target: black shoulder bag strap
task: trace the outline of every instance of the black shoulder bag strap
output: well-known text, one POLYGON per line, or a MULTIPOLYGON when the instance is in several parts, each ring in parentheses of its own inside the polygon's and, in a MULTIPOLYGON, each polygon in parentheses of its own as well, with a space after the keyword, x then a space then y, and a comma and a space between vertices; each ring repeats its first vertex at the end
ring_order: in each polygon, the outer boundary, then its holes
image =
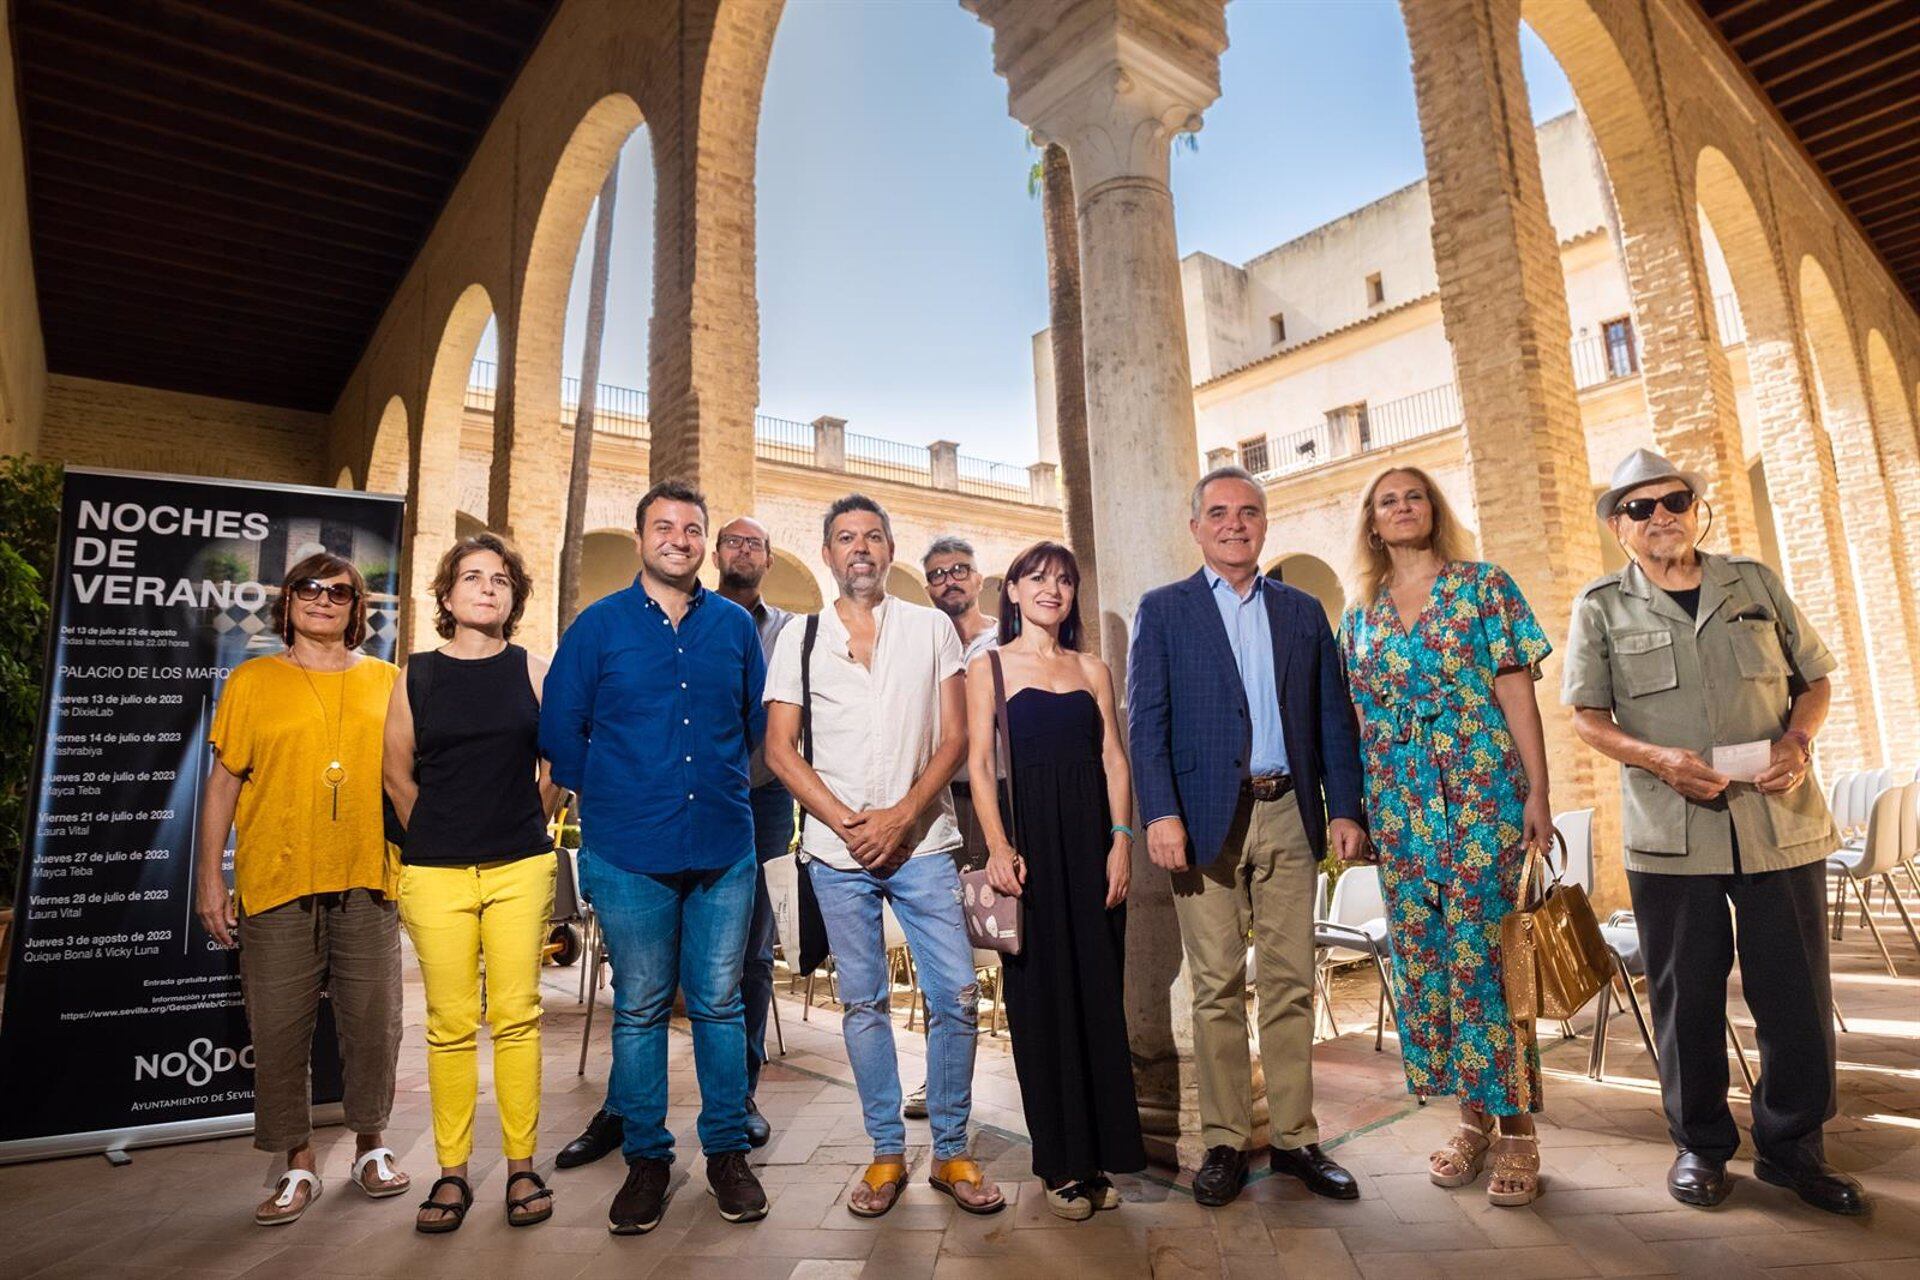
POLYGON ((996 733, 995 748, 997 771, 1002 782, 1004 827, 1009 840, 1019 853, 1021 846, 1016 824, 1013 788, 1012 746, 1008 720, 1008 712, 1001 656, 997 649, 990 649, 987 654, 989 658, 994 688, 996 733))
MULTIPOLYGON (((830 954, 830 942, 809 874, 802 867, 798 876, 799 973, 809 975, 818 969, 830 954)), ((810 766, 813 762, 813 746, 811 692, 811 659, 819 631, 819 615, 815 614, 806 618, 801 655, 801 742, 803 758, 810 766)), ((799 820, 802 839, 808 817, 805 807, 801 805, 799 820)))

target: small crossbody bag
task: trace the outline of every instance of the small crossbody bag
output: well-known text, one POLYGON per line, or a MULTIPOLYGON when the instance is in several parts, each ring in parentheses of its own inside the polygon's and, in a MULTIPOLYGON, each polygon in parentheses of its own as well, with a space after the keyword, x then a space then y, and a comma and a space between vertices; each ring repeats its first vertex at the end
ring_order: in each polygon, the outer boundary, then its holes
MULTIPOLYGON (((1021 897, 1000 894, 989 882, 985 868, 960 872, 963 911, 969 940, 974 947, 1016 956, 1022 950, 1024 915, 1021 897)), ((1003 814, 1008 837, 1018 849, 1019 837, 1016 825, 1007 705, 1000 653, 989 649, 988 655, 994 685, 996 770, 1006 781, 1003 814)))

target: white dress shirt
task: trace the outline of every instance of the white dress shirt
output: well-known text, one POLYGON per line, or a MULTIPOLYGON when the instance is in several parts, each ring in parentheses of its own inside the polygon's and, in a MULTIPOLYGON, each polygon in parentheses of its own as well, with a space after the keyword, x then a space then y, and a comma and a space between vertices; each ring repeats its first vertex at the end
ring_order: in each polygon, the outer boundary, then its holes
MULTIPOLYGON (((938 610, 888 596, 875 611, 876 632, 870 669, 851 655, 848 633, 833 604, 822 610, 811 665, 813 768, 835 797, 856 811, 887 807, 902 800, 936 753, 941 733, 940 686, 946 679, 962 672, 962 648, 950 620, 938 610)), ((765 688, 765 701, 802 705, 801 654, 806 626, 798 620, 780 632, 765 688)), ((906 835, 915 855, 948 854, 962 844, 949 791, 943 785, 936 800, 917 819, 906 835)), ((801 853, 840 870, 863 870, 830 824, 809 819, 802 834, 801 853)))

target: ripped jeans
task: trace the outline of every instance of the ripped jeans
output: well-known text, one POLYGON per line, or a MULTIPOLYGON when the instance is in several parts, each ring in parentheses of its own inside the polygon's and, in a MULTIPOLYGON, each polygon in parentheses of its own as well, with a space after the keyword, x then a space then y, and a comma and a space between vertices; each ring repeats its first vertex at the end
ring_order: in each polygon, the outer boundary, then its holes
POLYGON ((811 859, 806 864, 836 963, 846 1045, 874 1154, 904 1154, 907 1145, 891 1019, 883 903, 890 904, 912 954, 927 1007, 927 1095, 935 1159, 944 1160, 967 1154, 978 993, 972 953, 961 909, 958 872, 953 858, 944 852, 913 857, 887 874, 838 870, 811 859))

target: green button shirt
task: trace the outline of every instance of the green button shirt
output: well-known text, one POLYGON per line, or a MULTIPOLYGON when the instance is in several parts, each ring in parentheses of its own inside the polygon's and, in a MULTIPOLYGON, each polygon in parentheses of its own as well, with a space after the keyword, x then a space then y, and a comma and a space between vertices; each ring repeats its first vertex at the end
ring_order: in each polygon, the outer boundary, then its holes
MULTIPOLYGON (((1608 710, 1624 732, 1652 744, 1690 749, 1710 761, 1713 747, 1779 738, 1786 731, 1793 692, 1833 671, 1837 662, 1793 604, 1776 574, 1757 560, 1700 553, 1703 573, 1697 620, 1651 582, 1637 564, 1590 584, 1576 600, 1564 663, 1563 702, 1570 706, 1608 710)), ((1743 873, 1791 868, 1824 859, 1838 844, 1838 834, 1821 790, 1810 774, 1786 795, 1764 796, 1752 784, 1735 782, 1713 805, 1693 803, 1646 770, 1622 765, 1623 821, 1628 871, 1662 874, 1731 874, 1736 830, 1743 873)))

